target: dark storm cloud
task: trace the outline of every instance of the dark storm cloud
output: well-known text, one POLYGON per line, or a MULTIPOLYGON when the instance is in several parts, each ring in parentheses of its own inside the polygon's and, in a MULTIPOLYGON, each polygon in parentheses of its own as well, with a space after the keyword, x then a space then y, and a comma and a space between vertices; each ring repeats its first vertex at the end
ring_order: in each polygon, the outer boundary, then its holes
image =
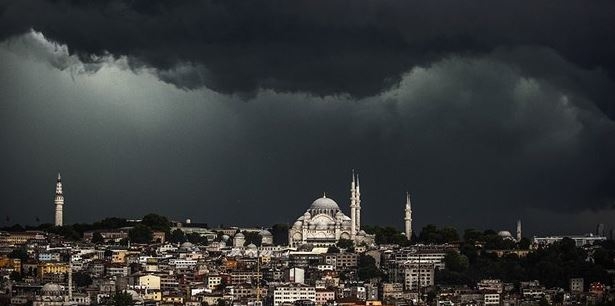
MULTIPOLYGON (((5 192, 7 202, 49 208, 47 181, 40 178, 42 172, 66 169, 71 201, 95 218, 108 214, 137 216, 153 210, 178 218, 196 214, 209 222, 257 224, 292 221, 323 190, 347 210, 347 181, 350 168, 359 168, 362 174, 366 224, 398 223, 405 189, 413 192, 417 222, 495 227, 535 212, 533 230, 545 230, 544 220, 558 212, 557 221, 583 212, 584 219, 552 225, 548 229, 577 229, 591 226, 600 211, 612 217, 615 194, 615 84, 614 1, 546 1, 537 2, 356 0, 352 1, 225 1, 19 1, 0 4, 0 34, 5 40, 0 49, 0 136, 11 148, 0 153, 6 171, 0 173, 3 188, 14 190, 36 189, 39 194, 5 192), (43 72, 41 62, 58 69, 43 72), (39 186, 29 186, 37 175, 39 186), (277 212, 261 218, 263 211, 277 212), (238 102, 236 93, 249 103, 238 102), (74 82, 65 81, 68 72, 74 82), (99 212, 105 204, 109 212, 99 212)), ((69 220, 79 219, 74 210, 67 210, 69 220)))
MULTIPOLYGON (((615 2, 605 0, 588 2, 571 0, 557 1, 474 1, 330 0, 322 1, 304 0, 146 1, 5 1, 0 6, 0 39, 23 33, 33 29, 56 41, 67 44, 71 51, 87 61, 94 55, 128 56, 132 66, 146 65, 159 69, 161 79, 187 89, 205 86, 224 93, 250 93, 262 87, 279 91, 302 91, 317 94, 347 93, 360 97, 376 94, 399 80, 400 75, 417 64, 426 65, 432 60, 453 53, 476 53, 489 52, 499 46, 535 45, 549 47, 581 67, 606 69, 611 76, 615 75, 615 41, 612 34, 615 27, 615 2)), ((612 107, 603 101, 595 101, 612 114, 612 107)))

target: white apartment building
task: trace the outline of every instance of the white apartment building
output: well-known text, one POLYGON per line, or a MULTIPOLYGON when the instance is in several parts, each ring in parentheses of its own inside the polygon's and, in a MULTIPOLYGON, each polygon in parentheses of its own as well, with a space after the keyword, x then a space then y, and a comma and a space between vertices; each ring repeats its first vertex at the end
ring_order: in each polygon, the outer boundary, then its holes
POLYGON ((285 285, 275 287, 273 296, 274 300, 274 306, 281 305, 285 303, 293 303, 299 300, 309 300, 316 303, 316 291, 315 287, 308 286, 300 284, 287 284, 285 285))
POLYGON ((484 304, 487 305, 499 305, 500 303, 500 294, 496 293, 490 293, 484 295, 484 304))

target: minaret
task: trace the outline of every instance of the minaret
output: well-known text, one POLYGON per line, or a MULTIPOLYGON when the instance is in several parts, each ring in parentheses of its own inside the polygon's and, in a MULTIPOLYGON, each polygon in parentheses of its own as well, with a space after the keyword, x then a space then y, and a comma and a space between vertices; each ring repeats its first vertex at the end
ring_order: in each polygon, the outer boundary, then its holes
POLYGON ((516 236, 518 243, 522 238, 522 228, 521 221, 520 218, 517 222, 516 236))
POLYGON ((358 233, 361 229, 361 205, 360 190, 359 175, 357 172, 356 177, 356 187, 355 191, 356 205, 356 230, 358 233))
POLYGON ((412 213, 410 197, 409 193, 407 191, 406 196, 405 217, 404 219, 405 223, 405 234, 407 239, 410 240, 412 235, 412 213))
POLYGON ((55 226, 62 226, 63 224, 63 209, 64 201, 61 177, 60 173, 58 173, 56 185, 54 204, 55 204, 55 226))
POLYGON ((352 174, 351 191, 350 203, 350 207, 351 213, 350 211, 351 219, 351 240, 353 241, 355 240, 356 230, 356 206, 356 193, 355 191, 356 187, 355 174, 353 169, 352 174))

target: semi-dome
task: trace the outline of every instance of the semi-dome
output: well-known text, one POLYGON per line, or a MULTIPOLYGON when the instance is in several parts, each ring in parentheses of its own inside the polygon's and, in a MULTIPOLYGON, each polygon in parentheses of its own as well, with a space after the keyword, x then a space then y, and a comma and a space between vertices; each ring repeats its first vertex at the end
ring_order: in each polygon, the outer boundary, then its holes
POLYGON ((310 209, 335 209, 339 210, 339 207, 337 203, 331 199, 326 197, 326 196, 321 197, 323 198, 319 198, 314 201, 311 206, 310 209))
POLYGON ((261 236, 272 236, 271 232, 270 232, 267 230, 264 229, 260 231, 259 234, 261 236))

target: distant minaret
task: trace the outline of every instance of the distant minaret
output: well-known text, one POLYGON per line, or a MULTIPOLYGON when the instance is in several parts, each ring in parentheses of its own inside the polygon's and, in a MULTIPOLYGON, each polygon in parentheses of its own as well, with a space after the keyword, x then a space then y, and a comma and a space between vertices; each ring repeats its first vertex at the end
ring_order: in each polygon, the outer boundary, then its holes
POLYGON ((62 226, 63 224, 63 209, 64 201, 61 177, 60 173, 58 173, 56 185, 55 197, 54 201, 55 207, 55 226, 62 226))
POLYGON ((356 187, 355 191, 356 197, 356 230, 358 233, 361 229, 361 205, 360 190, 359 175, 357 172, 356 177, 356 187))
POLYGON ((520 218, 517 222, 516 237, 518 242, 519 241, 522 239, 522 228, 521 221, 520 218))
POLYGON ((351 240, 355 241, 356 229, 356 207, 357 209, 356 200, 356 191, 355 193, 356 187, 355 174, 353 169, 352 174, 351 191, 350 203, 350 207, 351 213, 350 211, 351 219, 351 240))
POLYGON ((410 240, 412 235, 412 213, 410 197, 409 193, 407 191, 406 196, 405 217, 404 219, 405 223, 405 234, 407 239, 410 240))

